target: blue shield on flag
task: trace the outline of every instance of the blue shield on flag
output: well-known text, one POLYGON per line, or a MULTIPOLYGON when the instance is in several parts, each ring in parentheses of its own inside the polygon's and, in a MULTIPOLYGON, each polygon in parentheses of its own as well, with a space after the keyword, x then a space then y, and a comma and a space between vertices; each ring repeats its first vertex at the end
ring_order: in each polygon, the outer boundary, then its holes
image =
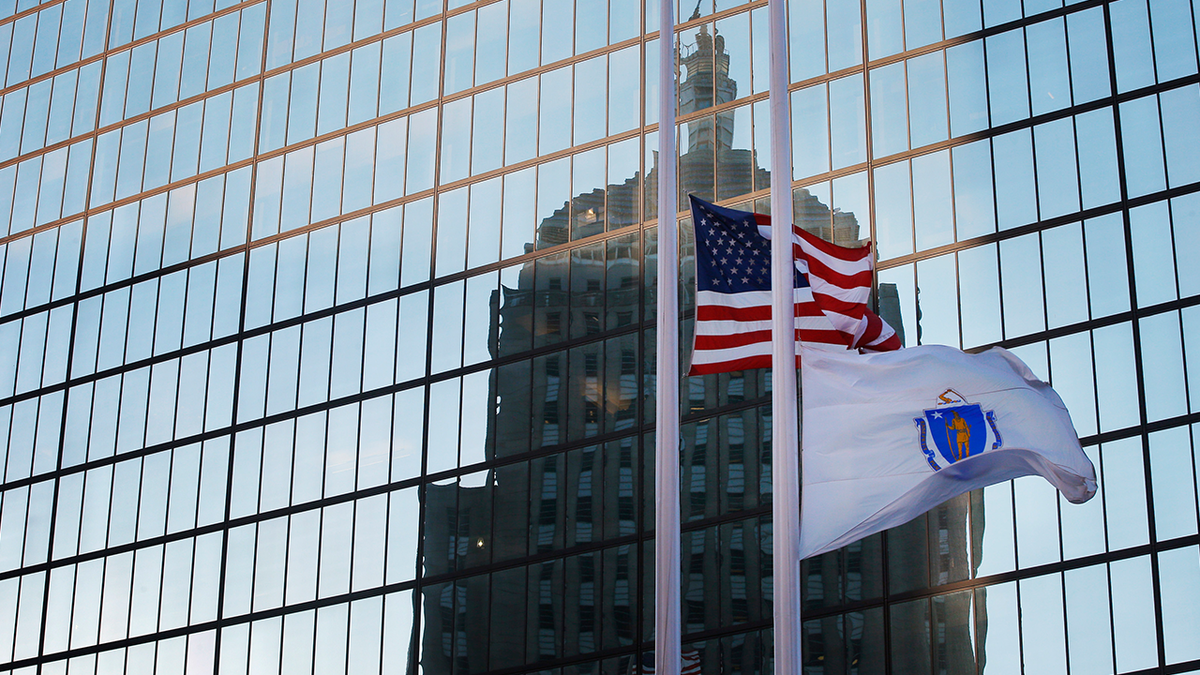
POLYGON ((987 439, 987 427, 984 414, 979 404, 952 405, 924 411, 926 420, 929 426, 929 433, 941 455, 951 464, 963 459, 980 454, 985 450, 987 439))

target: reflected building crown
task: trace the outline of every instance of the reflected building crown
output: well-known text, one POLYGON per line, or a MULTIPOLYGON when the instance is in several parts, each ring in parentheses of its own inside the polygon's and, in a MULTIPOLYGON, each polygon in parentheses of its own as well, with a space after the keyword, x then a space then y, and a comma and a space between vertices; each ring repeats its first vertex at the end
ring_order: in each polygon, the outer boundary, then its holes
MULTIPOLYGON (((715 31, 710 36, 707 25, 702 25, 696 34, 694 44, 689 48, 681 46, 688 53, 679 55, 681 71, 685 74, 679 84, 679 114, 686 114, 733 101, 737 98, 737 82, 729 76, 730 55, 725 51, 725 38, 715 31)), ((722 149, 732 149, 735 119, 731 111, 717 115, 715 120, 707 118, 697 123, 689 124, 688 152, 704 148, 716 147, 722 149)))

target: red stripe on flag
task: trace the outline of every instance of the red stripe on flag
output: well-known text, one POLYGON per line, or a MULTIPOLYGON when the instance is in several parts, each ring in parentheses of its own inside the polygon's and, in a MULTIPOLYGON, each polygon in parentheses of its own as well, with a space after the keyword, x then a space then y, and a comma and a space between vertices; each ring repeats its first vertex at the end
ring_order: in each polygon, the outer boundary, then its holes
POLYGON ((723 361, 699 365, 693 365, 688 372, 688 376, 712 374, 759 368, 771 368, 771 354, 767 354, 747 358, 723 361))
POLYGON ((848 347, 850 342, 840 331, 832 330, 798 329, 796 332, 796 339, 803 342, 848 347))
POLYGON ((800 238, 807 244, 817 249, 822 253, 831 257, 848 261, 860 261, 870 256, 872 247, 869 241, 864 246, 855 248, 844 247, 825 240, 797 226, 793 226, 793 234, 800 238))
POLYGON ((749 332, 714 335, 696 335, 694 344, 697 350, 725 349, 759 343, 771 343, 771 330, 766 330, 749 332))
MULTIPOLYGON (((815 346, 824 345, 880 351, 900 348, 899 340, 889 326, 867 308, 866 303, 874 284, 872 247, 844 248, 795 227, 793 253, 799 270, 806 273, 811 288, 796 289, 795 315, 803 327, 796 330, 796 340, 815 346)), ((771 331, 763 325, 772 318, 766 292, 761 290, 719 293, 707 289, 697 293, 696 326, 693 357, 694 364, 689 374, 696 375, 770 366, 771 331)), ((708 218, 713 227, 724 228, 723 220, 753 218, 759 234, 769 239, 770 217, 759 214, 716 215, 717 208, 708 218)), ((693 209, 705 209, 693 221, 700 222, 708 207, 693 198, 693 209)), ((698 235, 697 245, 706 240, 698 235)))
MULTIPOLYGON (((759 305, 744 307, 733 307, 721 305, 701 305, 696 308, 696 321, 769 321, 771 317, 771 307, 759 305)), ((803 302, 794 304, 796 317, 819 317, 824 315, 820 307, 813 302, 803 302)))
MULTIPOLYGON (((809 255, 807 259, 810 279, 815 276, 820 280, 843 289, 854 289, 865 288, 869 289, 872 283, 872 274, 870 269, 857 272, 852 275, 846 275, 830 267, 825 262, 809 255)), ((795 246, 795 254, 799 260, 804 254, 795 246)))
POLYGON ((866 345, 862 347, 868 351, 878 352, 889 351, 893 351, 903 348, 898 335, 894 333, 884 341, 873 345, 866 345))
POLYGON ((868 313, 865 317, 865 328, 862 334, 857 341, 856 346, 870 345, 880 338, 883 331, 883 323, 881 319, 872 313, 868 313))
POLYGON ((818 305, 818 311, 830 312, 859 319, 869 310, 861 303, 857 303, 847 302, 834 297, 823 294, 814 294, 814 305, 818 305))

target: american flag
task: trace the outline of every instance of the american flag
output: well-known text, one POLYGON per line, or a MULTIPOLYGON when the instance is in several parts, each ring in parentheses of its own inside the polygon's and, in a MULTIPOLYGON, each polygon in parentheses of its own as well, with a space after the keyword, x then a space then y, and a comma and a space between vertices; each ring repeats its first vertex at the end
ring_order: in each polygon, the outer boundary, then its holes
MULTIPOLYGON (((689 376, 771 366, 770 216, 722 208, 692 197, 691 202, 696 241, 696 312, 694 344, 689 376)), ((873 258, 870 245, 851 249, 829 243, 799 228, 793 226, 794 296, 798 366, 800 345, 889 352, 901 346, 895 331, 866 306, 872 289, 873 258)))
MULTIPOLYGON (((640 663, 633 660, 638 657, 631 657, 620 669, 627 675, 654 675, 656 670, 655 661, 655 653, 650 651, 640 653, 640 663)), ((699 675, 702 671, 702 660, 700 652, 695 649, 682 649, 680 656, 680 675, 699 675)))

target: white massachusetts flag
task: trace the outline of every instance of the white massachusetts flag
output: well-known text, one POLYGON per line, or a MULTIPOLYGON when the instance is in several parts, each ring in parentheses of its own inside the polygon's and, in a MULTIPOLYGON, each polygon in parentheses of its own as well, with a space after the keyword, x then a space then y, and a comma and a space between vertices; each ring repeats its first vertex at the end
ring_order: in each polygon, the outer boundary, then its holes
POLYGON ((1067 411, 1059 396, 1014 355, 997 347, 976 356, 944 346, 924 346, 892 352, 868 354, 805 349, 802 361, 803 423, 800 558, 834 550, 866 536, 906 522, 950 498, 970 490, 1025 475, 1045 476, 1073 504, 1089 500, 1096 491, 1095 470, 1081 447, 1067 411))

